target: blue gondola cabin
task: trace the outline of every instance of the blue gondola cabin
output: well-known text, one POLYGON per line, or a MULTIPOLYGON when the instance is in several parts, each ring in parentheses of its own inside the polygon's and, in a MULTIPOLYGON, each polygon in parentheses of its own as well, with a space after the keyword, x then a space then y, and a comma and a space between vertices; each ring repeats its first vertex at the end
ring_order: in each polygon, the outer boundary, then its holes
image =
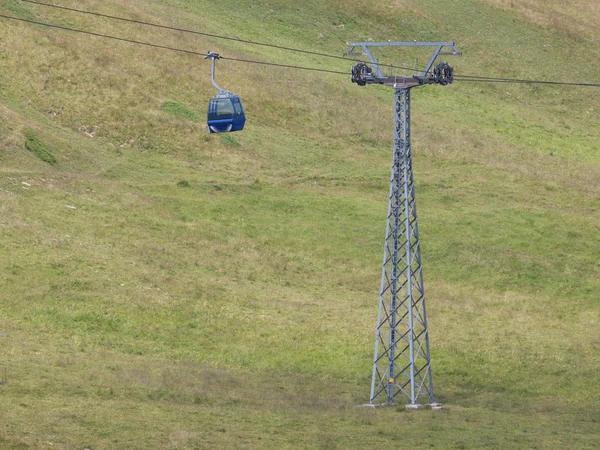
POLYGON ((208 107, 208 115, 207 124, 209 133, 232 132, 243 130, 246 120, 241 100, 237 95, 231 94, 224 95, 220 94, 212 98, 208 107))

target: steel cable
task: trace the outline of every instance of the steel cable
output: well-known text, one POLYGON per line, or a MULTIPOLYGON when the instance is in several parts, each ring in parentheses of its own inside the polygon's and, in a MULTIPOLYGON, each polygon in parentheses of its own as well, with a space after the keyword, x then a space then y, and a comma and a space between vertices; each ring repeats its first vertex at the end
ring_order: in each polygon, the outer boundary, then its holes
MULTIPOLYGON (((84 30, 27 19, 0 14, 0 18, 12 20, 68 31, 109 39, 161 49, 206 57, 208 54, 200 52, 141 41, 84 30)), ((455 81, 471 82, 507 83, 524 84, 539 84, 590 87, 600 87, 600 83, 588 83, 536 80, 517 79, 489 77, 470 75, 454 75, 455 81)), ((310 67, 283 64, 261 61, 227 57, 220 57, 225 60, 284 68, 344 75, 350 75, 350 72, 345 72, 333 70, 310 67)), ((42 4, 30 0, 22 0, 22 1, 31 3, 42 4)), ((360 60, 350 60, 346 58, 336 57, 344 60, 355 61, 360 60)), ((234 40, 240 40, 236 38, 230 38, 234 40)), ((244 42, 250 43, 253 41, 245 41, 244 42)), ((129 21, 131 19, 123 19, 129 21)))

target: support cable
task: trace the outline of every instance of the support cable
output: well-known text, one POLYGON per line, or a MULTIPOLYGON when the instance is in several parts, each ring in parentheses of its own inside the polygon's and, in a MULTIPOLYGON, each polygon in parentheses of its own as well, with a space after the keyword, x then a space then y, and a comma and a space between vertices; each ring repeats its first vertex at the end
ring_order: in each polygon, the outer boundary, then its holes
MULTIPOLYGON (((11 16, 0 14, 0 18, 17 21, 68 31, 114 40, 146 46, 166 50, 200 56, 205 57, 207 53, 156 44, 148 42, 104 34, 58 25, 11 16)), ((454 75, 455 81, 469 82, 507 83, 524 84, 539 84, 590 87, 600 87, 600 83, 591 83, 569 82, 499 78, 470 75, 454 75)), ((263 61, 226 57, 221 57, 224 60, 276 67, 343 75, 348 76, 348 72, 302 66, 282 64, 263 61)), ((351 61, 363 61, 357 60, 351 60, 347 58, 337 57, 338 58, 351 61)), ((37 3, 30 0, 21 0, 33 3, 37 3)), ((230 38, 234 40, 239 40, 236 38, 230 38)))
POLYGON ((455 81, 468 82, 477 82, 500 83, 529 84, 561 85, 566 86, 596 87, 600 87, 600 83, 592 83, 570 82, 536 80, 516 79, 505 78, 507 79, 497 78, 473 76, 465 76, 455 75, 454 77, 455 81))
MULTIPOLYGON (((158 24, 132 19, 109 15, 101 13, 89 11, 31 0, 20 0, 23 2, 63 10, 121 21, 131 23, 169 30, 226 40, 234 41, 242 43, 273 48, 288 51, 318 56, 325 58, 329 58, 354 62, 362 62, 362 60, 354 59, 341 56, 300 49, 238 38, 181 28, 158 24)), ((396 69, 410 70, 416 73, 419 69, 400 66, 396 66, 389 64, 380 64, 380 66, 396 69)))
MULTIPOLYGON (((195 55, 204 57, 208 54, 195 51, 172 47, 141 41, 125 38, 78 29, 57 25, 21 18, 4 15, 0 14, 1 18, 9 19, 37 25, 74 32, 104 38, 130 43, 152 47, 167 50, 195 55)), ((272 63, 268 62, 227 57, 220 57, 225 60, 278 67, 319 72, 348 75, 348 72, 337 71, 310 67, 272 63)))

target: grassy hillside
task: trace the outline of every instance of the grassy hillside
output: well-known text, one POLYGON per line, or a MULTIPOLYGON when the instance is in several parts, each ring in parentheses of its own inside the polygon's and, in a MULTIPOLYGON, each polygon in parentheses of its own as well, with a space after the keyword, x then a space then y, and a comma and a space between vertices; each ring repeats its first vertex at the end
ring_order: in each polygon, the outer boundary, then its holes
MULTIPOLYGON (((248 117, 246 131, 225 136, 207 135, 202 121, 213 90, 204 59, 0 19, 0 354, 0 371, 6 368, 8 383, 0 385, 0 448, 370 448, 383 445, 406 448, 599 448, 598 409, 600 246, 600 89, 458 82, 449 87, 429 86, 413 91, 413 141, 436 400, 448 406, 440 412, 354 408, 368 399, 391 152, 392 92, 384 88, 352 86, 348 77, 220 61, 218 83, 242 96, 248 117)), ((352 40, 454 40, 465 56, 451 61, 458 73, 598 82, 598 11, 587 2, 510 2, 483 0, 378 2, 261 0, 63 1, 59 4, 158 23, 341 55, 352 40)), ((0 5, 0 13, 203 52, 210 50, 234 57, 349 71, 346 62, 197 36, 162 31, 5 0, 0 5)), ((411 65, 425 54, 382 52, 382 60, 411 65)))

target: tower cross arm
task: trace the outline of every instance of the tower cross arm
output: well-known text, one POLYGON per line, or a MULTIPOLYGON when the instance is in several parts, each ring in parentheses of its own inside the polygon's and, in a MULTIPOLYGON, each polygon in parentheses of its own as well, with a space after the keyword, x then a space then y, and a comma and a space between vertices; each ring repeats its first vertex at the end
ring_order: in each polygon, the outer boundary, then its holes
POLYGON ((445 46, 453 48, 456 52, 454 42, 420 42, 416 41, 410 42, 393 42, 389 41, 387 42, 357 42, 350 44, 352 48, 353 47, 364 46, 373 47, 424 47, 428 46, 430 47, 445 46))
MULTIPOLYGON (((437 58, 445 48, 449 48, 450 51, 442 53, 446 55, 462 55, 457 49, 454 42, 420 42, 416 41, 410 42, 395 42, 389 41, 387 42, 355 42, 351 43, 347 55, 360 55, 367 56, 372 64, 375 72, 374 78, 381 79, 386 78, 383 73, 376 58, 374 56, 371 50, 372 48, 387 47, 434 47, 433 53, 423 71, 418 76, 425 78, 429 74, 434 63, 437 58), (357 47, 362 50, 357 51, 357 47)), ((376 81, 372 81, 376 83, 389 85, 389 83, 383 83, 376 81)))

